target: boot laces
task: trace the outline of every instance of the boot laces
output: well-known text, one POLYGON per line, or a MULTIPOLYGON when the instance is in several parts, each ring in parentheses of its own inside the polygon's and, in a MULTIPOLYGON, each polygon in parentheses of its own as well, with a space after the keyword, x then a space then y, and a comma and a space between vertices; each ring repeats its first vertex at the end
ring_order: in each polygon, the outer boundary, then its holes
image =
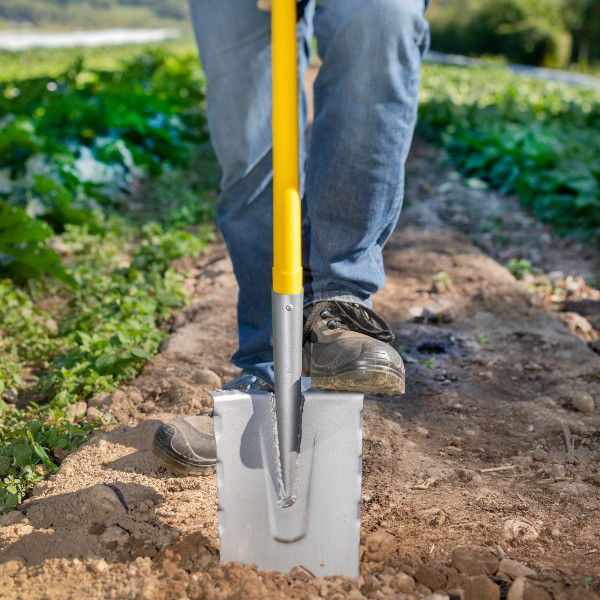
POLYGON ((358 332, 382 341, 388 343, 394 340, 394 335, 386 321, 370 309, 356 303, 334 301, 320 302, 313 305, 306 319, 303 332, 305 342, 307 341, 318 318, 327 320, 326 324, 329 329, 343 329, 358 332))

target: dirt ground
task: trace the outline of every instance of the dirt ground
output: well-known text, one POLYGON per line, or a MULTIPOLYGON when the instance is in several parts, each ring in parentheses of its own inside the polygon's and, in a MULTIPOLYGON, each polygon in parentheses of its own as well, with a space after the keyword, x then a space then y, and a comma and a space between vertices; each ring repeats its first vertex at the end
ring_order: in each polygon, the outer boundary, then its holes
POLYGON ((517 202, 459 178, 438 151, 417 140, 408 164, 407 205, 385 252, 388 277, 384 290, 374 298, 375 307, 391 324, 406 362, 407 390, 404 396, 367 395, 364 413, 361 569, 359 578, 315 578, 300 568, 287 576, 219 562, 216 477, 183 477, 160 463, 150 450, 152 434, 161 422, 211 408, 208 393, 236 374, 228 359, 236 344, 235 309, 236 285, 223 243, 216 244, 188 267, 195 301, 174 320, 161 351, 136 379, 109 396, 93 399, 88 406, 111 413, 118 424, 98 433, 77 452, 64 458, 59 471, 37 487, 19 510, 0 518, 0 597, 11 599, 129 598, 134 599, 351 598, 560 600, 600 597, 600 408, 600 355, 592 350, 599 337, 600 294, 587 284, 600 280, 599 253, 561 238, 520 210, 517 202), (511 258, 529 258, 538 271, 517 282, 502 265, 511 258))

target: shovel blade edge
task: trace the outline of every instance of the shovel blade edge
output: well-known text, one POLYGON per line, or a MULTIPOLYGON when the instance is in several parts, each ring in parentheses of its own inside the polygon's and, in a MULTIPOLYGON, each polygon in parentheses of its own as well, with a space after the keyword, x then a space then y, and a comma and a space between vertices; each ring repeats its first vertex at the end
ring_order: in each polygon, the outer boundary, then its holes
POLYGON ((360 509, 361 494, 363 394, 309 388, 304 391, 300 451, 297 468, 296 501, 290 506, 281 506, 281 475, 278 454, 274 397, 271 393, 233 390, 213 392, 215 433, 217 446, 218 518, 222 562, 254 563, 260 569, 288 572, 298 564, 317 576, 338 575, 357 577, 359 570, 360 509))

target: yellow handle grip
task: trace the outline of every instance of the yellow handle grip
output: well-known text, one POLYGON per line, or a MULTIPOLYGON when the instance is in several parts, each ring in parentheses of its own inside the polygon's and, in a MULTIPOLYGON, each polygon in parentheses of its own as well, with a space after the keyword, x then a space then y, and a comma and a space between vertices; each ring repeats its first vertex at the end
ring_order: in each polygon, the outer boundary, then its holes
POLYGON ((274 234, 273 263, 273 290, 280 294, 296 294, 302 292, 301 239, 301 213, 299 189, 299 142, 298 87, 296 45, 296 0, 273 0, 272 11, 273 132, 273 230, 274 234))

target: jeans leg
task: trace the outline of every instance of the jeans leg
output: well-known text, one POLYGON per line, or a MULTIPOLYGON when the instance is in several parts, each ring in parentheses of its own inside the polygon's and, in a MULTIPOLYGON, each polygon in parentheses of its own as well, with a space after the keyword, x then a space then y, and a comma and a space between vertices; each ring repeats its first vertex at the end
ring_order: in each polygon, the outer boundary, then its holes
POLYGON ((402 207, 405 163, 416 122, 421 58, 428 44, 429 30, 423 15, 425 7, 424 0, 320 0, 314 21, 319 53, 323 62, 314 87, 315 115, 312 128, 305 188, 307 219, 304 225, 307 231, 303 260, 305 267, 305 299, 307 303, 323 299, 350 299, 370 305, 370 296, 382 288, 385 279, 381 249, 395 227, 402 207))
MULTIPOLYGON (((239 287, 237 311, 239 347, 231 359, 236 366, 250 371, 268 381, 273 382, 271 307, 272 269, 272 143, 271 120, 272 110, 270 14, 257 9, 254 0, 190 0, 190 9, 201 61, 206 77, 207 115, 212 143, 223 172, 220 195, 217 201, 217 219, 225 239, 239 287)), ((298 22, 299 58, 299 72, 301 78, 306 67, 314 7, 311 2, 298 22)), ((305 102, 302 94, 300 125, 303 132, 306 111, 305 102)), ((301 157, 306 155, 301 135, 301 157)))

